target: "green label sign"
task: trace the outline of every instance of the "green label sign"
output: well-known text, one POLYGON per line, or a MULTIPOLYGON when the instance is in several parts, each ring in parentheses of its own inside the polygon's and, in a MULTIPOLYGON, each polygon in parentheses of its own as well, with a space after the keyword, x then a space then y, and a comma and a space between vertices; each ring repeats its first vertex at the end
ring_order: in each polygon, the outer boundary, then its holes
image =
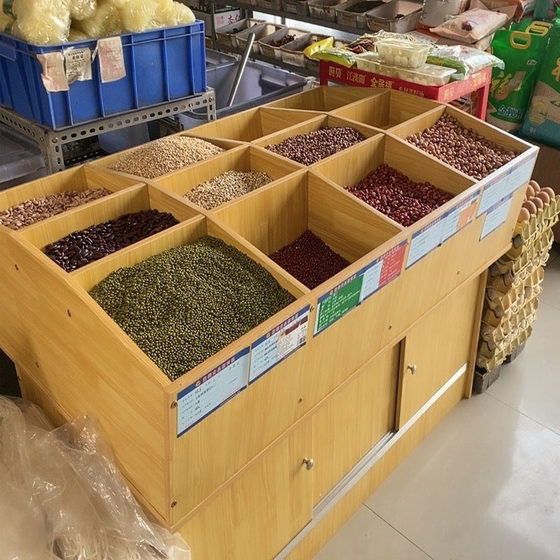
POLYGON ((326 294, 319 299, 318 304, 317 317, 315 331, 316 334, 322 331, 360 303, 360 297, 363 280, 363 274, 349 280, 335 291, 331 293, 326 294))

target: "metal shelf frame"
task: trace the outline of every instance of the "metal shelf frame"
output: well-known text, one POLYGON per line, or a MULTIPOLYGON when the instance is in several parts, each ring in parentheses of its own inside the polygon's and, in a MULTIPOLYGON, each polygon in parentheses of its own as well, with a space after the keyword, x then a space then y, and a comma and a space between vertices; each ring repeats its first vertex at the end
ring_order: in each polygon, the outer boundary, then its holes
POLYGON ((62 145, 90 137, 175 115, 188 112, 205 107, 208 121, 216 120, 216 106, 214 90, 208 87, 205 92, 195 96, 108 117, 55 131, 42 126, 18 115, 10 110, 0 107, 0 122, 34 141, 38 144, 45 159, 49 174, 65 169, 62 145))
POLYGON ((358 36, 370 31, 366 28, 359 28, 337 24, 339 23, 312 17, 291 13, 281 10, 271 10, 258 6, 254 6, 243 2, 239 2, 234 0, 231 1, 227 0, 229 5, 239 8, 251 13, 255 12, 262 13, 284 18, 308 23, 329 29, 336 30, 358 36))

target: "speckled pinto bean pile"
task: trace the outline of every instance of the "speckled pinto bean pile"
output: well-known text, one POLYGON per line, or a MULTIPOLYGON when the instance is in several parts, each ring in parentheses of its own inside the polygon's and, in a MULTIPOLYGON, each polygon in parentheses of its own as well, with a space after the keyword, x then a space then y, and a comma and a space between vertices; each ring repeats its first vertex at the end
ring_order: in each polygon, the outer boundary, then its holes
POLYGON ((363 141, 365 138, 360 132, 350 127, 333 127, 331 128, 322 128, 316 131, 288 138, 278 144, 266 146, 266 149, 304 165, 311 165, 323 159, 363 141))
POLYGON ((308 230, 293 242, 270 255, 271 259, 307 287, 312 289, 324 282, 351 264, 334 251, 315 234, 308 230))
POLYGON ((271 177, 265 172, 250 171, 246 172, 238 171, 227 171, 197 186, 193 190, 186 194, 186 198, 192 202, 201 206, 207 210, 211 210, 252 191, 272 181, 271 177))
POLYGON ((126 154, 116 161, 111 167, 115 170, 151 179, 158 177, 219 154, 223 152, 222 148, 201 139, 184 136, 173 136, 166 138, 162 138, 126 154))
POLYGON ((160 253, 132 267, 118 269, 101 282, 89 293, 98 303, 170 379, 174 380, 217 352, 294 301, 294 297, 280 286, 271 274, 240 251, 213 237, 204 237, 195 242, 160 253))
POLYGON ((58 193, 54 193, 46 196, 28 200, 0 212, 0 224, 15 230, 28 226, 64 212, 68 210, 95 200, 110 194, 110 191, 103 188, 94 188, 81 191, 67 191, 58 193))
POLYGON ((475 179, 480 180, 518 156, 515 152, 506 150, 494 143, 487 140, 474 130, 465 128, 451 115, 444 113, 434 125, 420 133, 413 134, 405 140, 475 179))
POLYGON ((453 195, 441 190, 427 182, 421 183, 416 183, 403 174, 383 163, 353 187, 347 187, 348 191, 368 204, 402 225, 406 227, 411 225, 451 199, 453 195))
POLYGON ((172 214, 160 212, 156 210, 148 210, 124 215, 116 219, 75 232, 45 247, 44 251, 49 257, 66 271, 70 272, 115 252, 134 243, 164 230, 178 223, 172 214))

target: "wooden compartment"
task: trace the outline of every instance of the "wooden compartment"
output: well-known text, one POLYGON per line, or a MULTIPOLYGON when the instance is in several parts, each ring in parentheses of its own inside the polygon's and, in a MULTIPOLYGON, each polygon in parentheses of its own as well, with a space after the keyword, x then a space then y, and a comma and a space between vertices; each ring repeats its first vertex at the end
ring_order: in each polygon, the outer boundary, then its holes
MULTIPOLYGON (((358 131, 363 135, 365 139, 362 143, 370 138, 380 134, 380 130, 352 121, 341 119, 335 116, 327 115, 320 115, 303 123, 286 128, 281 131, 262 138, 252 143, 265 148, 270 145, 275 145, 280 143, 288 138, 316 131, 322 128, 345 127, 350 127, 358 131)), ((328 161, 334 154, 310 166, 312 167, 321 162, 328 161)), ((295 163, 291 159, 275 154, 278 158, 295 163)), ((336 153, 343 153, 350 148, 336 153)))
POLYGON ((319 112, 327 112, 337 109, 361 99, 373 97, 381 93, 383 90, 368 88, 356 88, 347 86, 333 87, 321 86, 301 93, 295 94, 267 104, 266 107, 273 107, 287 109, 303 110, 319 112))
POLYGON ((308 229, 324 241, 328 246, 351 263, 359 259, 398 233, 401 229, 386 222, 384 218, 372 213, 323 180, 307 174, 297 174, 253 193, 244 198, 216 211, 216 218, 235 231, 265 254, 269 255, 292 242, 308 229))
POLYGON ((359 122, 371 126, 383 129, 391 128, 412 118, 438 107, 438 103, 424 98, 416 97, 394 90, 387 90, 379 95, 371 98, 364 99, 331 111, 332 114, 342 118, 359 122))
POLYGON ((20 233, 22 237, 41 250, 48 244, 55 242, 72 233, 99 224, 116 219, 123 215, 152 209, 170 213, 180 222, 188 220, 199 215, 196 210, 175 199, 156 187, 149 185, 139 185, 111 196, 105 197, 84 207, 79 207, 58 216, 48 221, 49 223, 41 222, 28 227, 20 233))
MULTIPOLYGON (((517 167, 528 160, 532 160, 531 171, 534 164, 538 150, 531 144, 507 133, 460 110, 448 105, 439 105, 433 109, 417 116, 405 122, 388 129, 389 133, 404 140, 411 135, 425 130, 435 124, 444 113, 451 115, 466 128, 473 129, 488 140, 507 150, 515 151, 519 156, 483 179, 483 183, 491 182, 493 178, 510 172, 512 167, 517 167)), ((526 179, 524 174, 523 179, 515 188, 528 181, 530 177, 526 179)), ((438 159, 433 156, 426 153, 427 157, 438 159)))
POLYGON ((250 142, 279 131, 285 128, 308 120, 313 117, 309 113, 300 111, 284 111, 280 109, 266 108, 257 108, 239 113, 202 125, 190 130, 190 134, 207 139, 217 138, 245 142, 250 142))
MULTIPOLYGON (((28 392, 55 414, 70 418, 86 412, 97 418, 122 470, 145 506, 167 527, 182 532, 198 557, 267 558, 279 553, 300 530, 310 543, 294 551, 295 557, 311 557, 320 541, 313 506, 327 507, 337 495, 326 495, 384 433, 400 425, 395 444, 350 492, 369 493, 462 394, 469 394, 474 352, 464 372, 451 372, 464 357, 466 345, 457 348, 455 330, 465 333, 475 291, 469 284, 511 246, 511 237, 537 149, 459 112, 457 116, 498 142, 524 153, 483 181, 477 183, 398 138, 434 123, 445 107, 424 112, 424 101, 389 93, 389 126, 400 118, 391 116, 391 99, 396 103, 392 113, 409 119, 385 132, 368 125, 374 113, 362 113, 365 123, 354 122, 357 112, 346 116, 309 114, 310 120, 252 142, 252 147, 234 140, 219 140, 232 151, 139 187, 139 179, 100 169, 110 158, 79 172, 108 178, 115 190, 129 189, 88 206, 94 214, 140 192, 156 193, 183 212, 183 223, 67 275, 37 247, 71 220, 51 219, 53 226, 0 236, 0 343, 26 377, 28 392), (224 239, 260 263, 297 298, 295 302, 172 383, 86 292, 116 268, 132 265, 167 249, 194 241, 207 233, 224 239), (354 183, 383 160, 417 180, 428 180, 457 196, 409 228, 402 228, 343 190, 342 185, 354 183), (182 188, 230 164, 262 165, 278 174, 273 182, 212 212, 189 218, 197 210, 182 199, 182 188), (313 291, 306 289, 266 256, 287 243, 308 227, 352 263, 313 291), (349 125, 364 131, 368 139, 307 169, 262 149, 269 143, 326 125, 349 125), (188 397, 218 375, 225 375, 216 409, 184 432, 188 397), (297 322, 300 338, 262 373, 254 365, 263 361, 261 350, 280 332, 283 336, 297 322), (433 400, 413 427, 406 420, 440 385, 453 381, 437 402, 433 400), (345 441, 347 420, 356 421, 355 437, 332 463, 332 442, 345 441), (437 339, 447 340, 444 368, 428 368, 439 360, 437 339), (418 377, 404 378, 407 361, 418 364, 418 377), (241 363, 241 385, 229 384, 231 372, 241 363), (316 454, 317 466, 309 472, 303 460, 316 454), (508 184, 514 185, 505 202, 497 197, 508 184), (461 304, 451 303, 463 289, 470 291, 461 304), (207 531, 210 524, 227 527, 220 534, 207 531), (395 398, 395 367, 398 362, 400 379, 395 398), (469 312, 455 322, 448 313, 469 312), (361 398, 357 415, 347 413, 361 398), (427 248, 419 259, 410 257, 427 248), (399 405, 397 419, 390 411, 399 405)), ((273 106, 327 113, 379 94, 378 89, 325 87, 276 102, 273 106)), ((345 510, 322 511, 317 517, 334 528, 349 511, 348 502, 339 502, 345 510)), ((67 216, 93 215, 84 208, 67 216)))
MULTIPOLYGON (((382 164, 386 164, 407 176, 412 180, 418 183, 428 181, 433 185, 455 196, 465 191, 474 185, 474 181, 467 178, 461 174, 455 172, 440 162, 428 158, 408 144, 387 135, 379 136, 370 140, 315 164, 313 168, 315 172, 344 189, 347 194, 366 206, 390 220, 391 219, 345 190, 353 186, 382 164)), ((398 228, 402 226, 395 222, 398 228)))
MULTIPOLYGON (((102 168, 112 173, 117 173, 126 177, 138 179, 138 176, 114 170, 110 167, 125 155, 131 153, 140 148, 143 148, 152 144, 158 140, 156 140, 146 144, 125 150, 99 159, 87 164, 88 167, 102 168)), ((209 140, 205 138, 203 139, 222 148, 226 151, 243 145, 243 142, 240 142, 221 138, 209 140)), ((170 136, 187 136, 196 137, 198 136, 191 131, 187 131, 172 135, 170 136)), ((222 154, 219 154, 203 161, 210 161, 222 154)), ((197 163, 186 166, 187 168, 197 163)), ((167 176, 168 174, 162 175, 167 176)))
MULTIPOLYGON (((230 170, 241 171, 255 171, 266 172, 274 182, 295 172, 302 171, 301 166, 295 162, 288 161, 262 148, 254 146, 244 146, 230 151, 209 162, 203 162, 156 180, 158 185, 164 189, 186 200, 185 195, 200 184, 230 170)), ((234 201, 226 203, 230 204, 234 201)))
MULTIPOLYGON (((89 188, 98 188, 102 187, 114 193, 140 183, 139 179, 120 176, 87 166, 80 166, 59 173, 41 178, 0 192, 0 212, 28 200, 66 191, 83 191, 89 188)), ((11 228, 0 225, 0 231, 13 232, 11 228)), ((48 222, 55 217, 45 219, 42 223, 48 222)), ((96 201, 80 207, 88 206, 96 201)))

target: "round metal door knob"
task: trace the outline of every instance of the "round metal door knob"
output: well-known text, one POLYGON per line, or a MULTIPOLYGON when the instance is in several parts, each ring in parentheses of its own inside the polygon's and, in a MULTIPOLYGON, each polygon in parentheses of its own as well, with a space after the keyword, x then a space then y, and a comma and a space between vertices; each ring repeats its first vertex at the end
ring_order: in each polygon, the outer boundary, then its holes
POLYGON ((303 460, 303 464, 305 464, 307 470, 311 470, 314 466, 314 459, 312 458, 304 458, 303 460))

